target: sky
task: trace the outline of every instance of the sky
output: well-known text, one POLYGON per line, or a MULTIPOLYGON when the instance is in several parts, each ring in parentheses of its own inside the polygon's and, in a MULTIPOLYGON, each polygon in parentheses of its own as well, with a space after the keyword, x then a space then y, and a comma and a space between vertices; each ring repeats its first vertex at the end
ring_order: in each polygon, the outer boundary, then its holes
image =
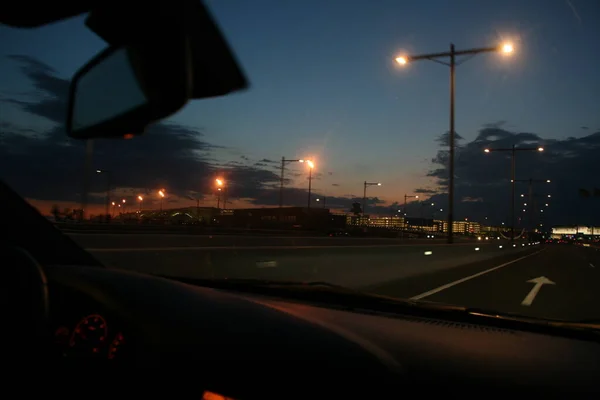
MULTIPOLYGON (((211 0, 206 2, 251 83, 249 90, 218 98, 191 101, 185 108, 131 141, 95 141, 94 167, 111 171, 114 196, 134 200, 139 193, 148 198, 146 207, 157 205, 156 190, 165 187, 171 206, 193 205, 198 198, 203 205, 215 205, 214 178, 221 175, 228 183, 228 199, 234 207, 278 205, 279 160, 283 157, 314 159, 313 199, 327 197, 327 206, 344 210, 363 195, 363 181, 379 182, 383 185, 369 188, 368 212, 387 215, 402 209, 405 194, 429 198, 426 209, 414 202, 408 212, 440 217, 447 204, 445 183, 448 175, 443 135, 449 130, 449 68, 429 61, 420 61, 401 67, 394 62, 395 56, 448 51, 451 41, 458 50, 493 46, 510 40, 516 50, 509 56, 489 52, 464 61, 456 70, 456 132, 461 138, 456 161, 456 218, 488 219, 495 224, 507 220, 510 164, 506 154, 483 154, 483 147, 545 146, 544 154, 519 153, 517 179, 552 179, 552 184, 535 188, 536 197, 552 195, 545 223, 600 222, 599 199, 580 199, 579 189, 600 187, 598 157, 600 146, 600 3, 595 0, 461 1, 432 0, 418 2, 338 0, 321 1, 211 0)), ((0 25, 0 176, 45 213, 51 204, 69 205, 81 199, 84 152, 82 143, 67 139, 63 129, 69 80, 75 72, 106 45, 84 26, 84 16, 29 31, 0 25)), ((285 205, 306 205, 307 171, 302 164, 291 164, 286 174, 285 205)), ((92 179, 91 202, 101 211, 106 182, 100 175, 92 179)))

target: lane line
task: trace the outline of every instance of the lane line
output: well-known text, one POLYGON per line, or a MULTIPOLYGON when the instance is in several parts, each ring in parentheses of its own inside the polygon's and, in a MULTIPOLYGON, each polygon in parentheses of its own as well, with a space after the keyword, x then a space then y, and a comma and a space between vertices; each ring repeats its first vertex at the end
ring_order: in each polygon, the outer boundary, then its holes
POLYGON ((513 260, 502 264, 484 271, 480 272, 446 284, 431 290, 420 294, 416 296, 411 297, 410 300, 419 300, 432 295, 440 292, 447 289, 470 280, 507 266, 540 253, 545 250, 543 249, 533 253, 513 260))
POLYGON ((588 264, 593 268, 595 268, 595 266, 591 263, 588 264))

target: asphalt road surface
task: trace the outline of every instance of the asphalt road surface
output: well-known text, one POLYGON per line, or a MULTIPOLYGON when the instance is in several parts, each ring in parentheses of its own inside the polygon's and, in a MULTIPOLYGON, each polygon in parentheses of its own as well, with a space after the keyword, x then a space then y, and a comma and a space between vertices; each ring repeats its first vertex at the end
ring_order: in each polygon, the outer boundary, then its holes
POLYGON ((538 247, 517 255, 509 254, 459 267, 410 277, 366 288, 370 292, 396 297, 452 304, 503 312, 510 312, 534 317, 571 320, 600 319, 600 249, 570 245, 554 244, 538 247))
MULTIPOLYGON (((81 246, 85 248, 94 250, 99 249, 120 248, 137 249, 155 249, 217 247, 251 248, 259 246, 357 246, 444 243, 446 238, 426 239, 372 238, 352 237, 331 237, 323 236, 311 237, 301 236, 297 237, 291 236, 260 236, 238 235, 197 235, 170 233, 129 233, 125 234, 119 233, 71 233, 66 233, 81 246)), ((456 243, 475 243, 476 240, 459 237, 456 243)))
POLYGON ((85 235, 71 236, 107 267, 132 270, 159 275, 198 278, 240 278, 303 281, 323 281, 354 288, 359 288, 430 272, 438 271, 492 258, 502 254, 516 254, 526 251, 528 247, 512 247, 506 242, 496 241, 447 244, 443 241, 432 240, 403 242, 396 240, 372 240, 356 238, 283 238, 278 242, 271 238, 242 237, 215 238, 215 242, 206 237, 169 235, 85 235))
POLYGON ((172 276, 207 278, 247 278, 281 280, 324 281, 388 296, 452 304, 493 311, 515 313, 534 317, 569 320, 600 319, 600 248, 558 244, 529 246, 519 243, 514 247, 505 241, 446 244, 442 241, 433 240, 407 243, 382 239, 370 241, 358 238, 301 238, 207 237, 176 235, 85 235, 71 236, 108 267, 172 276))

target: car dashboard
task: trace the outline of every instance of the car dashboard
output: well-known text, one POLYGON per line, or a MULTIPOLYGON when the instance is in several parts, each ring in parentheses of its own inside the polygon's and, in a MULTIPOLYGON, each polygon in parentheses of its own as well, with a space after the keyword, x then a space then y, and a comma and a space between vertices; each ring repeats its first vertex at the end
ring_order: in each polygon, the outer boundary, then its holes
MULTIPOLYGON (((541 396, 565 393, 571 395, 600 393, 596 378, 600 375, 600 341, 441 319, 363 310, 348 310, 286 299, 206 288, 142 274, 99 268, 56 266, 46 268, 50 291, 50 307, 58 357, 70 363, 95 362, 107 365, 124 365, 130 368, 165 368, 187 374, 192 371, 218 393, 224 393, 233 398, 290 398, 331 389, 336 397, 356 396, 360 393, 371 396, 416 390, 460 394, 489 389, 496 395, 520 394, 541 396)), ((157 390, 164 382, 158 380, 144 384, 157 390)), ((198 379, 186 384, 198 387, 198 379)))
POLYGON ((80 292, 58 284, 49 286, 49 294, 51 330, 53 334, 53 352, 55 356, 63 359, 67 362, 79 363, 83 360, 95 362, 108 362, 114 364, 126 362, 128 356, 125 323, 106 309, 101 303, 80 292))

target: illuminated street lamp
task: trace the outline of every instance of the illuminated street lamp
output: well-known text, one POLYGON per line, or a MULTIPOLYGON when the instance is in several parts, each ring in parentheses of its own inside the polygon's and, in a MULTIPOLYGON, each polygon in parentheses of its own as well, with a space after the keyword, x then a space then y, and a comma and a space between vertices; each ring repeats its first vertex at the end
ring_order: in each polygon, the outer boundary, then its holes
POLYGON ((311 198, 312 178, 312 170, 313 170, 315 165, 314 165, 313 161, 309 160, 307 160, 305 161, 309 168, 309 175, 308 198, 308 203, 307 208, 311 209, 310 208, 311 204, 311 198))
POLYGON ((142 210, 143 198, 140 194, 137 198, 140 202, 140 214, 142 210))
POLYGON ((110 195, 111 187, 111 172, 107 170, 97 169, 96 172, 98 174, 102 174, 106 175, 106 199, 105 210, 106 218, 108 218, 109 212, 110 195))
POLYGON ((404 213, 406 216, 407 199, 409 198, 413 198, 417 199, 420 197, 417 195, 409 195, 405 194, 404 197, 404 213))
POLYGON ((370 182, 364 181, 363 188, 363 194, 362 213, 363 217, 365 216, 366 206, 366 197, 367 187, 372 186, 379 186, 383 185, 379 182, 370 182))
POLYGON ((511 242, 514 242, 514 227, 515 219, 514 221, 515 203, 515 168, 516 170, 515 160, 516 152, 521 151, 532 151, 543 152, 545 148, 541 147, 531 147, 527 148, 517 147, 513 144, 511 148, 502 148, 492 149, 488 148, 484 149, 484 153, 497 152, 511 152, 511 242))
MULTIPOLYGON (((514 182, 524 182, 528 183, 528 196, 530 204, 529 213, 529 222, 532 230, 535 226, 533 219, 534 219, 534 204, 533 183, 551 183, 551 179, 535 179, 529 178, 531 179, 519 180, 514 180, 514 182)), ((521 197, 524 197, 524 194, 521 194, 521 197)), ((527 206, 527 203, 524 203, 524 206, 527 206)))
POLYGON ((453 243, 454 181, 455 134, 455 66, 461 64, 456 62, 456 57, 465 55, 472 56, 482 53, 493 52, 497 52, 505 54, 510 54, 514 52, 513 44, 507 43, 498 46, 483 48, 476 48, 465 50, 455 50, 454 44, 450 44, 450 52, 435 53, 412 56, 408 55, 402 55, 394 59, 399 65, 404 66, 413 61, 424 60, 430 60, 450 67, 450 111, 449 134, 449 169, 448 200, 448 213, 447 217, 448 223, 448 243, 453 243), (441 60, 449 58, 449 63, 441 60))
POLYGON ((285 164, 287 163, 296 162, 303 163, 306 161, 302 159, 287 159, 283 156, 281 159, 281 163, 280 184, 279 203, 279 207, 282 208, 283 206, 283 196, 284 180, 285 164))
POLYGON ((162 189, 158 191, 158 194, 160 198, 160 212, 162 212, 163 208, 163 200, 166 194, 165 193, 165 189, 162 189))
POLYGON ((217 209, 221 209, 220 208, 221 193, 223 193, 223 207, 225 210, 226 206, 226 198, 224 189, 225 185, 225 181, 220 178, 215 179, 215 181, 217 188, 217 209))

